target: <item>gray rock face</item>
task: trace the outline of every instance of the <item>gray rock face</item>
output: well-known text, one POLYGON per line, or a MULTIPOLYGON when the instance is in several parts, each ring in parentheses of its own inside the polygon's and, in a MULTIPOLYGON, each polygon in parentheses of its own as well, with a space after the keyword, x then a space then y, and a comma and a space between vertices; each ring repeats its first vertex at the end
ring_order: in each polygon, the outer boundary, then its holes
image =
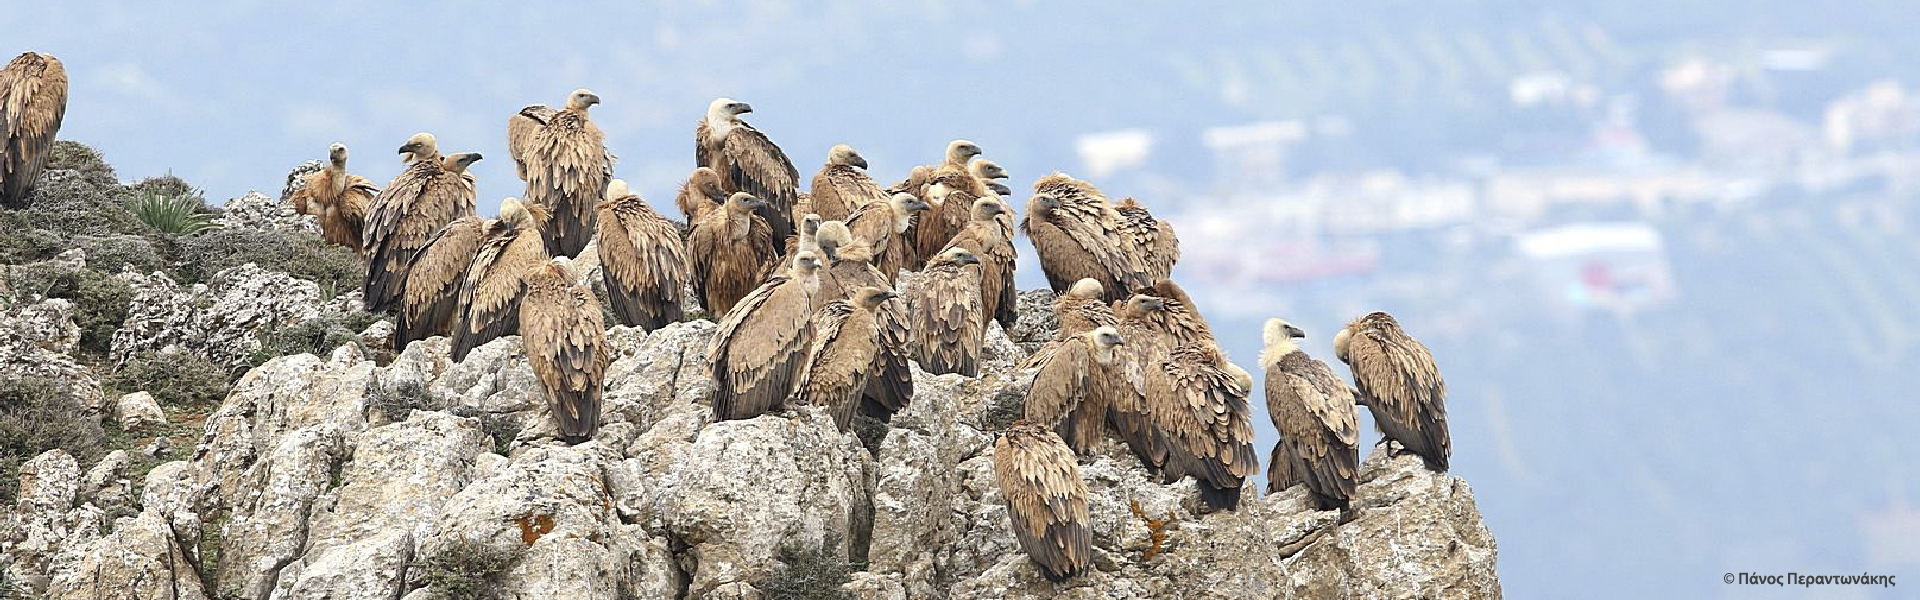
POLYGON ((353 308, 341 302, 321 303, 319 289, 315 283, 248 263, 215 273, 208 283, 182 287, 163 273, 143 274, 127 272, 121 274, 135 291, 126 322, 114 333, 109 358, 118 366, 144 353, 190 352, 207 358, 220 365, 237 368, 247 365, 260 347, 259 335, 267 331, 291 326, 335 312, 353 308))
POLYGON ((105 407, 105 397, 92 371, 78 363, 70 354, 79 341, 79 330, 73 319, 75 308, 65 299, 46 299, 18 305, 0 302, 0 377, 11 378, 31 377, 45 379, 68 387, 91 412, 98 415, 105 407))
POLYGON ((290 201, 270 197, 255 191, 250 191, 242 197, 229 199, 223 206, 223 214, 215 220, 223 227, 294 231, 319 232, 317 221, 313 216, 297 214, 290 201))
MULTIPOLYGON (((1058 585, 1045 580, 1015 542, 991 466, 995 433, 1017 416, 1034 372, 1015 369, 1022 347, 996 328, 990 331, 980 378, 915 373, 916 397, 871 453, 816 407, 797 407, 747 420, 711 422, 706 350, 715 325, 699 320, 650 332, 614 327, 600 434, 572 447, 555 441, 549 409, 515 336, 494 340, 455 364, 442 337, 415 342, 381 366, 350 344, 324 356, 278 357, 250 371, 208 420, 191 459, 157 466, 136 487, 124 452, 88 469, 60 451, 41 456, 24 467, 20 504, 5 514, 0 554, 11 579, 54 598, 420 599, 431 596, 428 559, 477 543, 514 552, 491 588, 507 598, 683 598, 692 600, 766 598, 797 550, 819 550, 867 566, 841 588, 858 598, 1258 598, 1295 597, 1498 598, 1494 546, 1463 480, 1425 471, 1416 458, 1369 457, 1350 521, 1306 508, 1303 489, 1260 497, 1250 489, 1238 512, 1199 515, 1194 483, 1158 484, 1116 443, 1081 461, 1089 495, 1097 569, 1058 585), (1167 522, 1157 550, 1147 523, 1130 509, 1136 501, 1147 516, 1167 522)), ((1042 341, 1052 335, 1034 312, 1048 303, 1035 295, 1015 334, 1042 341)), ((289 314, 255 306, 251 317, 203 322, 229 328, 289 314)), ((176 329, 196 326, 197 310, 177 320, 147 319, 176 329)), ((181 344, 196 351, 229 347, 204 336, 181 344)), ((212 287, 188 293, 229 302, 212 287)))
POLYGON ((165 424, 167 420, 164 412, 153 397, 148 392, 136 392, 122 395, 115 403, 114 414, 115 419, 123 430, 132 430, 153 425, 165 424))

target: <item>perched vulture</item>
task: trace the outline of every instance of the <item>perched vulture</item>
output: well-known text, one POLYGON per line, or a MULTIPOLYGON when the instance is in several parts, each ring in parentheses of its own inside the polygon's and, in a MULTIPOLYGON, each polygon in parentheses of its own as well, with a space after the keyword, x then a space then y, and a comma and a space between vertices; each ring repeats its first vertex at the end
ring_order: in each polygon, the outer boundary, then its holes
POLYGON ((316 216, 325 241, 363 253, 364 227, 368 212, 379 191, 369 179, 346 172, 348 152, 345 144, 335 143, 329 146, 329 162, 327 166, 305 177, 304 186, 289 197, 297 213, 316 216))
POLYGON ((928 204, 909 194, 899 192, 882 202, 869 204, 854 211, 846 223, 854 236, 873 248, 875 266, 892 281, 902 269, 917 268, 918 265, 909 266, 910 242, 906 235, 917 214, 930 208, 928 204))
POLYGON ((850 146, 842 144, 831 149, 826 163, 812 180, 811 195, 812 213, 818 214, 825 220, 846 220, 856 211, 870 204, 883 202, 890 196, 880 188, 866 172, 867 161, 850 146))
POLYGON ((981 270, 977 256, 963 248, 952 248, 933 258, 907 292, 907 313, 911 321, 909 332, 914 360, 927 372, 933 374, 958 373, 968 377, 978 376, 978 364, 986 330, 986 316, 980 304, 981 270))
POLYGON ((482 157, 477 153, 462 153, 441 157, 430 135, 418 134, 400 149, 400 153, 413 159, 409 167, 393 179, 374 200, 365 224, 363 251, 368 260, 367 275, 365 279, 363 305, 368 312, 389 312, 397 308, 410 261, 434 233, 452 220, 475 213, 475 185, 473 175, 467 171, 468 166, 482 157))
POLYGON ((1016 264, 1016 253, 1013 241, 999 221, 998 216, 1006 211, 1004 205, 991 197, 974 201, 971 218, 965 228, 958 232, 942 250, 958 247, 970 250, 981 259, 982 277, 981 304, 988 318, 995 320, 1006 330, 1010 330, 1017 318, 1014 279, 1016 264))
POLYGON ((508 126, 509 147, 519 176, 526 182, 526 202, 547 208, 551 216, 542 232, 550 255, 576 257, 589 242, 595 230, 596 205, 603 200, 612 176, 613 157, 605 146, 603 133, 588 117, 589 108, 601 101, 597 94, 579 88, 570 94, 563 109, 555 110, 543 105, 527 106, 510 118, 508 126))
POLYGON ((1101 282, 1108 301, 1118 301, 1151 283, 1136 254, 1128 251, 1128 239, 1122 231, 1121 217, 1097 190, 1086 182, 1057 173, 1042 178, 1034 184, 1036 195, 1030 199, 1027 212, 1021 223, 1021 230, 1030 238, 1051 288, 1056 292, 1062 292, 1080 279, 1091 278, 1101 282))
POLYGON ((526 277, 537 267, 550 261, 541 231, 548 216, 543 206, 509 198, 502 201, 501 217, 494 221, 468 269, 460 292, 459 303, 452 329, 452 359, 459 362, 473 349, 499 337, 518 334, 520 306, 526 291, 526 277))
POLYGON ((1118 350, 1125 342, 1113 327, 1100 327, 1069 338, 1043 360, 1025 402, 1025 416, 1028 420, 1055 427, 1073 450, 1088 455, 1102 438, 1115 395, 1132 390, 1120 371, 1118 350))
POLYGON ((596 207, 597 250, 604 284, 614 314, 621 323, 651 331, 682 319, 681 297, 689 276, 688 261, 679 226, 656 212, 640 196, 632 194, 625 180, 613 179, 608 187, 608 197, 596 207))
POLYGON ((1025 368, 1037 365, 1068 339, 1099 327, 1119 327, 1118 321, 1109 305, 1102 300, 1104 293, 1099 282, 1092 279, 1082 279, 1065 292, 1055 296, 1053 309, 1059 325, 1055 338, 1044 343, 1021 363, 1021 367, 1025 368))
POLYGON ((1179 259, 1179 242, 1170 223, 1154 218, 1148 210, 1132 198, 1125 198, 1114 208, 1120 217, 1121 228, 1129 240, 1129 246, 1136 255, 1148 278, 1153 280, 1170 278, 1174 265, 1179 259))
POLYGON ((730 192, 744 192, 766 200, 765 205, 755 209, 768 223, 776 240, 785 240, 794 230, 790 212, 798 200, 799 190, 798 172, 782 150, 761 133, 738 117, 753 110, 748 104, 720 97, 711 103, 706 115, 696 127, 696 164, 711 168, 720 176, 723 189, 730 192))
MULTIPOLYGON (((873 364, 874 373, 869 377, 860 410, 862 414, 885 421, 910 402, 913 393, 906 309, 904 300, 890 299, 880 306, 877 318, 880 329, 880 349, 873 364)), ((822 224, 816 235, 816 243, 827 260, 820 277, 820 297, 826 301, 847 298, 862 287, 892 288, 891 282, 874 266, 871 247, 854 237, 844 222, 828 221, 822 224)))
POLYGON ((970 174, 983 183, 993 194, 1003 197, 1008 197, 1012 195, 1011 188, 996 180, 1009 178, 1007 172, 995 162, 984 158, 977 158, 968 165, 970 174))
POLYGON ((0 69, 0 134, 5 135, 0 146, 0 206, 17 209, 26 207, 26 198, 38 175, 45 165, 64 116, 68 83, 62 64, 54 56, 26 51, 0 69))
POLYGON ((681 187, 674 201, 689 225, 698 220, 708 209, 723 206, 729 196, 722 188, 720 178, 710 167, 696 167, 681 187))
POLYGON ((790 258, 791 270, 770 279, 751 292, 721 318, 708 349, 711 374, 716 384, 711 404, 715 420, 748 419, 781 408, 792 393, 803 371, 810 346, 809 324, 820 283, 820 259, 812 253, 803 251, 790 258))
POLYGON ((775 237, 766 220, 756 213, 767 202, 744 192, 735 192, 720 210, 710 210, 693 223, 688 234, 686 248, 690 261, 695 295, 700 298, 704 308, 712 315, 727 314, 737 302, 761 284, 763 264, 776 260, 775 237))
POLYGON ((799 404, 828 406, 836 424, 843 431, 848 430, 853 416, 860 403, 880 347, 880 331, 876 317, 882 303, 897 296, 892 290, 864 286, 845 299, 831 301, 815 312, 811 319, 811 348, 798 384, 799 404))
POLYGON ((498 220, 484 220, 477 216, 469 215, 458 218, 438 230, 414 256, 407 271, 400 304, 397 308, 391 346, 396 353, 404 350, 410 342, 434 336, 450 336, 460 308, 458 301, 468 270, 498 220))
POLYGON ((545 392, 562 440, 570 444, 582 443, 593 438, 599 425, 605 372, 611 360, 599 303, 589 287, 575 283, 576 277, 567 267, 549 262, 533 269, 526 277, 527 292, 518 316, 524 350, 530 366, 545 392))
POLYGON ((1306 333, 1280 319, 1270 319, 1264 326, 1265 345, 1260 360, 1265 372, 1265 392, 1268 412, 1280 439, 1272 451, 1267 491, 1272 494, 1304 481, 1317 510, 1344 508, 1354 493, 1359 461, 1357 450, 1358 425, 1351 389, 1324 363, 1309 356, 1295 341, 1306 333))
MULTIPOLYGON (((816 240, 817 233, 824 220, 817 214, 802 214, 796 220, 796 233, 784 241, 784 251, 778 256, 792 256, 795 252, 803 250, 815 252, 818 256, 820 250, 816 240)), ((757 279, 763 281, 781 272, 787 267, 780 260, 768 260, 764 264, 757 279)))
POLYGON ((1012 528, 1021 547, 1038 566, 1048 580, 1059 582, 1084 572, 1093 562, 1090 521, 1085 484, 1081 479, 1074 452, 1048 426, 1022 419, 1011 425, 995 444, 993 460, 996 479, 1006 503, 1012 528))
POLYGON ((1444 403, 1445 385, 1429 350, 1405 332, 1393 317, 1383 312, 1373 312, 1350 323, 1333 339, 1336 356, 1350 366, 1358 392, 1358 401, 1368 407, 1385 438, 1399 442, 1409 451, 1422 457, 1428 469, 1440 472, 1447 471, 1451 448, 1444 403))
POLYGON ((969 220, 973 201, 990 195, 985 186, 968 172, 963 158, 959 164, 951 164, 956 152, 977 154, 977 148, 966 150, 971 144, 956 140, 956 146, 949 149, 949 163, 933 170, 922 191, 912 193, 928 201, 931 208, 917 217, 913 230, 916 263, 923 263, 937 253, 969 220))
MULTIPOLYGON (((1115 430, 1147 468, 1157 470, 1165 466, 1168 453, 1167 441, 1161 427, 1156 424, 1146 396, 1148 370, 1163 361, 1170 351, 1169 340, 1159 325, 1166 305, 1164 299, 1145 295, 1136 295, 1114 308, 1119 331, 1127 343, 1121 350, 1122 371, 1132 388, 1116 396, 1110 417, 1115 430)), ((1050 351, 1046 345, 1033 354, 1037 356, 1050 351)))
POLYGON ((885 192, 891 196, 904 193, 920 197, 924 196, 935 168, 923 165, 913 167, 906 178, 885 189, 885 192))
POLYGON ((1175 346, 1165 360, 1148 368, 1146 394, 1155 425, 1160 427, 1170 449, 1164 474, 1169 480, 1191 475, 1198 481, 1202 503, 1212 509, 1236 509, 1243 483, 1259 466, 1252 444, 1253 434, 1246 397, 1249 380, 1244 371, 1235 373, 1221 351, 1209 340, 1175 346))
POLYGON ((398 152, 403 164, 410 165, 420 162, 440 162, 443 157, 437 147, 437 140, 432 134, 424 132, 413 134, 400 148, 398 152))

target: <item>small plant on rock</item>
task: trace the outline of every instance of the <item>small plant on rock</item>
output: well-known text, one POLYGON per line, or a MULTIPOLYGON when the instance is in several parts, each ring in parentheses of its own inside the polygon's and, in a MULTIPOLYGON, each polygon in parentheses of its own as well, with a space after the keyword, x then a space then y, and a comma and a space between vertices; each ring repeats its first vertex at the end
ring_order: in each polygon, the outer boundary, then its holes
POLYGON ((818 548, 792 546, 781 548, 777 554, 781 566, 766 580, 759 587, 769 600, 851 600, 855 597, 840 586, 850 581, 856 567, 837 548, 840 544, 840 537, 829 535, 818 548))
POLYGON ((213 221, 214 214, 207 212, 204 200, 194 196, 183 194, 171 195, 159 190, 147 190, 127 202, 127 209, 148 226, 159 232, 174 235, 192 235, 218 227, 213 221))
POLYGON ((32 377, 0 379, 0 503, 12 505, 18 490, 18 469, 22 464, 44 452, 57 448, 65 450, 84 465, 90 464, 103 454, 106 435, 96 418, 86 416, 81 400, 72 393, 71 386, 64 382, 32 377))
POLYGON ((486 600, 492 598, 502 576, 520 557, 521 549, 500 547, 478 541, 456 540, 443 547, 420 564, 413 566, 421 570, 419 580, 429 590, 428 597, 437 600, 486 600))
POLYGON ((112 373, 107 380, 108 387, 124 391, 147 391, 161 406, 201 408, 216 406, 232 388, 228 369, 196 354, 178 353, 174 354, 146 354, 136 357, 112 373))

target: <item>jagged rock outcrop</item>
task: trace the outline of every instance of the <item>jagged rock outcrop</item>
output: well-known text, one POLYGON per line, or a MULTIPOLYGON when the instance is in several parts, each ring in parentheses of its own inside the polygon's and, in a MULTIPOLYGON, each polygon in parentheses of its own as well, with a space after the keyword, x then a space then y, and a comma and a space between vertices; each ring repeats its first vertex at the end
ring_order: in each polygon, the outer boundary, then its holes
POLYGON ((130 271, 119 274, 135 292, 123 326, 114 333, 109 358, 117 366, 143 354, 183 352, 198 354, 224 367, 241 368, 250 364, 261 345, 259 334, 332 314, 357 310, 357 300, 344 295, 323 303, 316 283, 247 263, 215 273, 206 284, 182 286, 164 273, 143 274, 130 271))
POLYGON ((223 206, 222 215, 214 220, 222 227, 269 230, 302 231, 316 233, 320 231, 317 221, 314 216, 298 214, 291 203, 267 196, 256 191, 250 191, 241 197, 229 199, 223 206))
MULTIPOLYGON (((514 558, 489 586, 501 598, 761 598, 796 550, 821 550, 865 566, 842 589, 860 598, 1249 598, 1294 597, 1498 598, 1493 544, 1461 479, 1425 471, 1416 458, 1369 457, 1350 523, 1306 507, 1301 489, 1246 500, 1238 512, 1200 515, 1192 482, 1157 484, 1124 449, 1111 444, 1085 461, 1098 568, 1064 583, 1046 582, 1016 545, 991 470, 993 436, 1017 416, 1034 372, 1014 368, 1026 351, 1002 333, 990 333, 980 378, 915 373, 916 396, 870 452, 855 434, 840 432, 820 408, 798 407, 746 420, 711 422, 705 351, 715 325, 698 320, 648 332, 615 326, 601 429, 595 440, 571 447, 555 441, 548 408, 515 337, 496 339, 455 364, 442 337, 415 342, 381 365, 352 344, 323 356, 278 357, 248 372, 207 422, 191 460, 160 464, 135 491, 113 458, 88 471, 61 452, 31 462, 10 531, 30 531, 2 550, 19 582, 58 598, 112 597, 83 582, 111 582, 114 592, 177 598, 426 598, 431 558, 476 544, 512 550, 514 558), (102 503, 138 497, 137 511, 106 526, 102 503), (1148 524, 1130 510, 1132 502, 1166 525, 1156 550, 1148 524)), ((1037 315, 1047 301, 1024 302, 1025 337, 1049 335, 1037 315)))
POLYGON ((94 415, 105 409, 105 396, 93 372, 77 362, 71 355, 81 338, 79 328, 74 321, 75 307, 66 299, 38 299, 30 296, 23 302, 8 300, 0 301, 0 378, 11 379, 34 378, 65 387, 94 415))

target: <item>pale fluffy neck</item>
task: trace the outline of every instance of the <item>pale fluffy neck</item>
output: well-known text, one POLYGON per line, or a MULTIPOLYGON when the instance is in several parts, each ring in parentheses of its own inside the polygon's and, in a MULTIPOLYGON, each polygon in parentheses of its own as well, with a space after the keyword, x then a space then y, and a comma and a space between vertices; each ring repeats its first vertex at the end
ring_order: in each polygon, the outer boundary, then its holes
POLYGON ((1262 365, 1274 365, 1292 353, 1300 350, 1297 342, 1293 337, 1282 336, 1276 340, 1269 340, 1261 355, 1260 360, 1262 365))
POLYGON ((738 122, 737 117, 724 113, 720 108, 709 112, 706 118, 710 137, 714 139, 724 138, 738 122))

